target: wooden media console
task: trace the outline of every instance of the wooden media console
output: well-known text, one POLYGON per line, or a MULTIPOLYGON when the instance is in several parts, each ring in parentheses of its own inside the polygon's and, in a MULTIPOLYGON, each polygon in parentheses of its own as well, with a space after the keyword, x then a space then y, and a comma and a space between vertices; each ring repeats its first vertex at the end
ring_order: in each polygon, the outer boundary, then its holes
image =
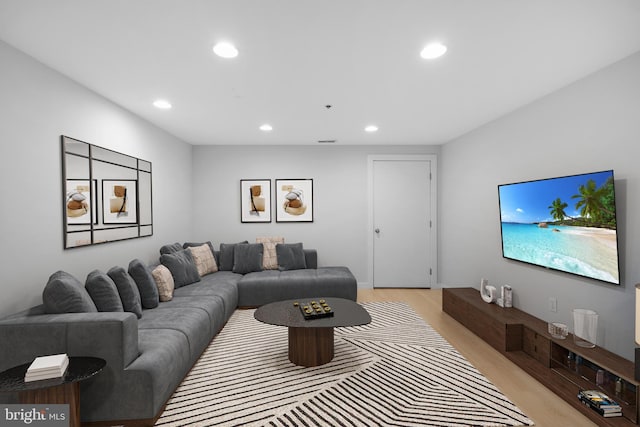
POLYGON ((599 425, 604 426, 632 426, 638 424, 638 401, 640 383, 634 379, 634 363, 599 347, 585 348, 575 345, 571 334, 565 339, 557 339, 548 334, 548 323, 515 308, 503 308, 483 301, 478 290, 471 288, 444 288, 442 294, 442 310, 480 337, 526 372, 599 425), (581 403, 577 397, 579 390, 600 389, 621 405, 623 413, 623 417, 605 418, 581 403), (601 377, 596 382, 596 376, 601 377))

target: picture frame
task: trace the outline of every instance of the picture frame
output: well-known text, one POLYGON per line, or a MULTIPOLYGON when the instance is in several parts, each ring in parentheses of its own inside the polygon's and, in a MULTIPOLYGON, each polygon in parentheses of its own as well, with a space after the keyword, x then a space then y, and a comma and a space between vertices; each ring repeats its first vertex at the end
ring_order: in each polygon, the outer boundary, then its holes
POLYGON ((97 194, 97 180, 93 180, 93 185, 91 189, 89 185, 89 180, 75 179, 67 179, 65 186, 65 201, 64 201, 66 221, 68 225, 90 225, 92 218, 94 224, 98 224, 98 220, 96 200, 97 194))
POLYGON ((313 222, 314 218, 313 213, 313 179, 275 179, 276 195, 276 222, 313 222))
POLYGON ((137 197, 138 191, 137 184, 137 180, 105 180, 102 181, 102 202, 103 224, 137 224, 137 197))
POLYGON ((242 179, 240 182, 241 218, 241 223, 269 223, 272 221, 271 212, 271 179, 242 179))

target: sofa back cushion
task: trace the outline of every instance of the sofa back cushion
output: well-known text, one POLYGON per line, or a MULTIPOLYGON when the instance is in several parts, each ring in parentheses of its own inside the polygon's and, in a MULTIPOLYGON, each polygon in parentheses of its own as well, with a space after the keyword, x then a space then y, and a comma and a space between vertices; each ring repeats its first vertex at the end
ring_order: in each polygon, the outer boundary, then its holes
POLYGON ((168 254, 172 253, 177 252, 183 249, 182 245, 179 244, 181 243, 175 242, 177 243, 163 245, 160 249, 160 254, 168 254))
POLYGON ((234 254, 234 262, 232 271, 235 273, 244 274, 261 271, 263 270, 263 243, 256 243, 254 244, 240 244, 235 247, 234 254))
POLYGON ((232 271, 234 264, 234 254, 236 246, 240 244, 248 244, 248 241, 244 241, 237 243, 221 243, 220 246, 219 264, 218 265, 220 271, 232 271))
POLYGON ((70 274, 63 271, 58 271, 51 275, 43 291, 43 299, 44 311, 49 314, 72 313, 97 312, 97 309, 90 296, 80 281, 70 274))
POLYGON ((137 285, 133 279, 124 268, 117 266, 112 268, 106 273, 114 282, 118 291, 124 310, 125 311, 134 313, 138 318, 142 318, 142 312, 141 297, 137 285))
POLYGON ((190 251, 186 250, 182 250, 169 254, 163 254, 160 258, 160 262, 169 269, 173 277, 176 288, 197 282, 201 280, 200 276, 190 251))
POLYGON ((129 263, 128 272, 135 282, 140 293, 142 307, 146 309, 151 309, 157 307, 159 303, 159 297, 157 288, 154 280, 146 265, 140 259, 134 259, 129 263))
POLYGON ((293 244, 277 244, 276 249, 279 267, 281 271, 302 269, 306 269, 306 261, 302 243, 295 243, 293 244))
POLYGON ((98 311, 103 312, 123 312, 124 310, 116 285, 108 275, 98 270, 93 270, 87 277, 85 286, 98 311))

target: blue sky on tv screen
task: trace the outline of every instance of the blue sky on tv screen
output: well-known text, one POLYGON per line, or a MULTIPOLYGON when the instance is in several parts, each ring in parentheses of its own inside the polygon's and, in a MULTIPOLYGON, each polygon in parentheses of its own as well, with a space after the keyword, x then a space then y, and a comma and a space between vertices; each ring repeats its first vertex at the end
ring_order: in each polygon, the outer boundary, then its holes
POLYGON ((587 183, 589 179, 595 181, 597 188, 604 184, 613 174, 611 170, 601 172, 511 184, 499 185, 499 191, 501 218, 502 222, 532 223, 534 222, 553 221, 549 207, 555 199, 559 198, 569 206, 564 210, 568 216, 578 217, 579 213, 574 207, 579 200, 571 197, 579 193, 579 187, 587 183))

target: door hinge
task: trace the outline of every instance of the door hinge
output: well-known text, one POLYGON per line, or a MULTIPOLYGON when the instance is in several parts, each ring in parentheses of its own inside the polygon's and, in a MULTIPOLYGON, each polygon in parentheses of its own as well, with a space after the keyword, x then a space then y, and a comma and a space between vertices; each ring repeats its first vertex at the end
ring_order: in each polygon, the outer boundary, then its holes
POLYGON ((429 271, 429 275, 432 276, 432 268, 430 268, 429 271))

